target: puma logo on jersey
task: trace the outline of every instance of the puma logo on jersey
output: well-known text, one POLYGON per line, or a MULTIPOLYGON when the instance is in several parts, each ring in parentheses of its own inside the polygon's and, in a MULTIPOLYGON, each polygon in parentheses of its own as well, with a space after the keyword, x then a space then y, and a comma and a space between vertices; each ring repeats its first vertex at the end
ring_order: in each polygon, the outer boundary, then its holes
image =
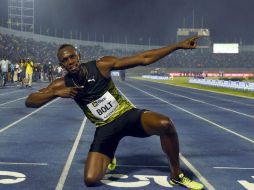
POLYGON ((95 82, 95 77, 93 75, 91 78, 87 79, 87 82, 95 82))
POLYGON ((88 79, 87 82, 95 82, 95 79, 93 77, 92 79, 88 79))

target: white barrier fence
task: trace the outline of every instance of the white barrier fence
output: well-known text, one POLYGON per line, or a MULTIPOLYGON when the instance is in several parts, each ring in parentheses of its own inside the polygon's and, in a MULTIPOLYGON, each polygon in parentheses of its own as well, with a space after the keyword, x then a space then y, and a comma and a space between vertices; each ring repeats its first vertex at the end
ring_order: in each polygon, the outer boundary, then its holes
POLYGON ((142 78, 152 79, 159 80, 170 80, 173 78, 168 76, 153 75, 142 75, 142 78))
POLYGON ((253 91, 254 93, 254 83, 247 82, 233 81, 220 80, 204 79, 194 78, 190 78, 189 81, 189 83, 191 83, 205 85, 212 86, 225 88, 229 88, 238 90, 242 90, 253 91))

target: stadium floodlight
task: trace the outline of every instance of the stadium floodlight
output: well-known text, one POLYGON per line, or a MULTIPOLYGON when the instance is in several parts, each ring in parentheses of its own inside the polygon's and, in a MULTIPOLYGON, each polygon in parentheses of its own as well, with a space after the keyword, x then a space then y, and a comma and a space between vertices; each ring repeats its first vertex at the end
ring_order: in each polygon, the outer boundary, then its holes
POLYGON ((27 32, 31 32, 34 33, 34 0, 8 0, 8 28, 27 32))

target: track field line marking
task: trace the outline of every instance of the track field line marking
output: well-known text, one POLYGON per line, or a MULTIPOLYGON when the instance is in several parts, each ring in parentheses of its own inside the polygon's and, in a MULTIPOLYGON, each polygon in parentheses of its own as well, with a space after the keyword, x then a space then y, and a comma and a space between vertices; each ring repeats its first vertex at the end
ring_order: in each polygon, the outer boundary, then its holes
MULTIPOLYGON (((191 92, 193 91, 190 92, 188 93, 195 94, 205 97, 208 97, 216 100, 220 100, 228 102, 236 103, 237 104, 244 105, 250 107, 254 107, 254 105, 252 104, 248 104, 236 101, 230 100, 224 98, 220 98, 212 96, 205 94, 198 93, 196 92, 191 92)), ((222 93, 218 93, 214 92, 214 94, 220 94, 222 93)), ((185 92, 184 91, 179 89, 179 91, 185 92)), ((251 100, 253 99, 246 98, 246 99, 251 100)), ((240 95, 240 98, 244 98, 246 97, 241 97, 240 95)), ((199 89, 195 89, 193 90, 197 90, 199 89)), ((198 90, 201 91, 203 90, 198 90)))
POLYGON ((169 101, 167 101, 163 99, 153 95, 134 86, 129 84, 125 84, 140 91, 150 96, 154 97, 154 98, 163 102, 167 104, 183 111, 198 118, 211 124, 226 131, 239 137, 243 139, 252 143, 254 143, 254 140, 253 140, 242 135, 233 131, 222 126, 209 120, 205 118, 195 114, 185 109, 168 102, 169 101))
POLYGON ((166 84, 161 82, 155 81, 150 81, 142 79, 135 79, 134 77, 134 80, 138 80, 143 81, 156 83, 168 85, 173 86, 184 88, 193 89, 197 90, 202 91, 212 92, 213 93, 226 95, 235 97, 239 97, 253 100, 254 98, 254 97, 252 98, 253 97, 248 97, 244 96, 231 94, 220 92, 209 90, 205 89, 201 89, 192 87, 182 86, 174 84, 166 84))
MULTIPOLYGON (((147 82, 151 82, 159 84, 162 84, 170 87, 173 86, 184 88, 192 89, 195 90, 203 92, 205 91, 220 95, 223 94, 221 95, 226 95, 236 97, 243 98, 251 100, 253 100, 253 98, 246 97, 240 96, 236 96, 224 93, 220 93, 213 91, 205 90, 194 88, 187 87, 176 85, 168 84, 157 82, 149 81, 145 81, 147 82)), ((250 107, 254 107, 254 105, 235 101, 226 99, 224 98, 219 98, 205 94, 203 94, 195 92, 190 91, 189 93, 194 94, 200 95, 200 96, 212 98, 218 100, 222 100, 228 102, 232 102, 237 104, 244 105, 250 107)), ((180 91, 184 92, 185 91, 184 90, 180 89, 180 88, 176 90, 180 91)))
POLYGON ((21 92, 18 90, 9 92, 5 93, 1 93, 0 96, 7 95, 14 93, 21 92))
POLYGON ((201 174, 188 160, 187 160, 180 152, 179 155, 181 159, 185 164, 198 178, 209 190, 215 190, 215 189, 201 174))
MULTIPOLYGON (((209 190, 215 190, 215 189, 201 174, 186 158, 180 153, 179 154, 180 159, 185 163, 185 164, 196 176, 209 190)), ((129 84, 126 84, 134 88, 139 90, 139 89, 129 84)), ((140 90, 141 91, 145 93, 150 95, 151 94, 144 92, 146 91, 140 90)), ((130 101, 126 96, 125 97, 126 99, 130 101)), ((150 96, 154 97, 153 95, 150 96)))
POLYGON ((10 103, 15 102, 19 100, 21 100, 27 98, 27 96, 20 98, 10 101, 0 104, 0 106, 2 106, 10 103))
POLYGON ((29 117, 34 114, 43 109, 49 105, 53 103, 59 99, 59 98, 56 99, 50 102, 39 108, 27 115, 12 123, 7 126, 6 126, 1 129, 0 128, 0 133, 1 133, 12 127, 18 123, 29 117))
POLYGON ((254 168, 249 168, 235 167, 212 167, 215 169, 223 169, 236 170, 254 170, 254 168))
POLYGON ((76 151, 80 140, 81 138, 81 136, 85 128, 85 126, 87 119, 85 116, 84 118, 79 131, 72 148, 70 152, 67 160, 63 170, 60 177, 57 185, 55 189, 56 190, 62 190, 64 186, 65 181, 66 179, 71 165, 76 151))
POLYGON ((124 98, 128 100, 132 105, 132 106, 136 107, 124 94, 118 87, 117 89, 121 94, 122 96, 123 94, 124 98))
POLYGON ((182 97, 193 101, 201 103, 215 107, 221 109, 231 112, 241 115, 252 118, 253 120, 254 118, 254 116, 247 114, 243 113, 230 109, 219 106, 205 102, 205 101, 198 100, 196 99, 190 98, 186 96, 173 93, 163 90, 153 87, 147 85, 143 85, 149 87, 153 89, 155 89, 169 94, 173 94, 171 95, 182 97))
POLYGON ((46 166, 49 164, 45 163, 25 163, 11 162, 0 162, 0 165, 25 165, 40 166, 46 166))

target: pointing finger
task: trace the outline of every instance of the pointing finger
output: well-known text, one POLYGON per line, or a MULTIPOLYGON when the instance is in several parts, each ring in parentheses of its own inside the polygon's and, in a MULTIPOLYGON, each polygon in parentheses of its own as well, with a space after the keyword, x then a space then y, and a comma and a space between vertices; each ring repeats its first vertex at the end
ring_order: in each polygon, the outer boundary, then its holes
POLYGON ((190 39, 192 40, 196 40, 207 36, 197 35, 199 36, 195 36, 190 39))

